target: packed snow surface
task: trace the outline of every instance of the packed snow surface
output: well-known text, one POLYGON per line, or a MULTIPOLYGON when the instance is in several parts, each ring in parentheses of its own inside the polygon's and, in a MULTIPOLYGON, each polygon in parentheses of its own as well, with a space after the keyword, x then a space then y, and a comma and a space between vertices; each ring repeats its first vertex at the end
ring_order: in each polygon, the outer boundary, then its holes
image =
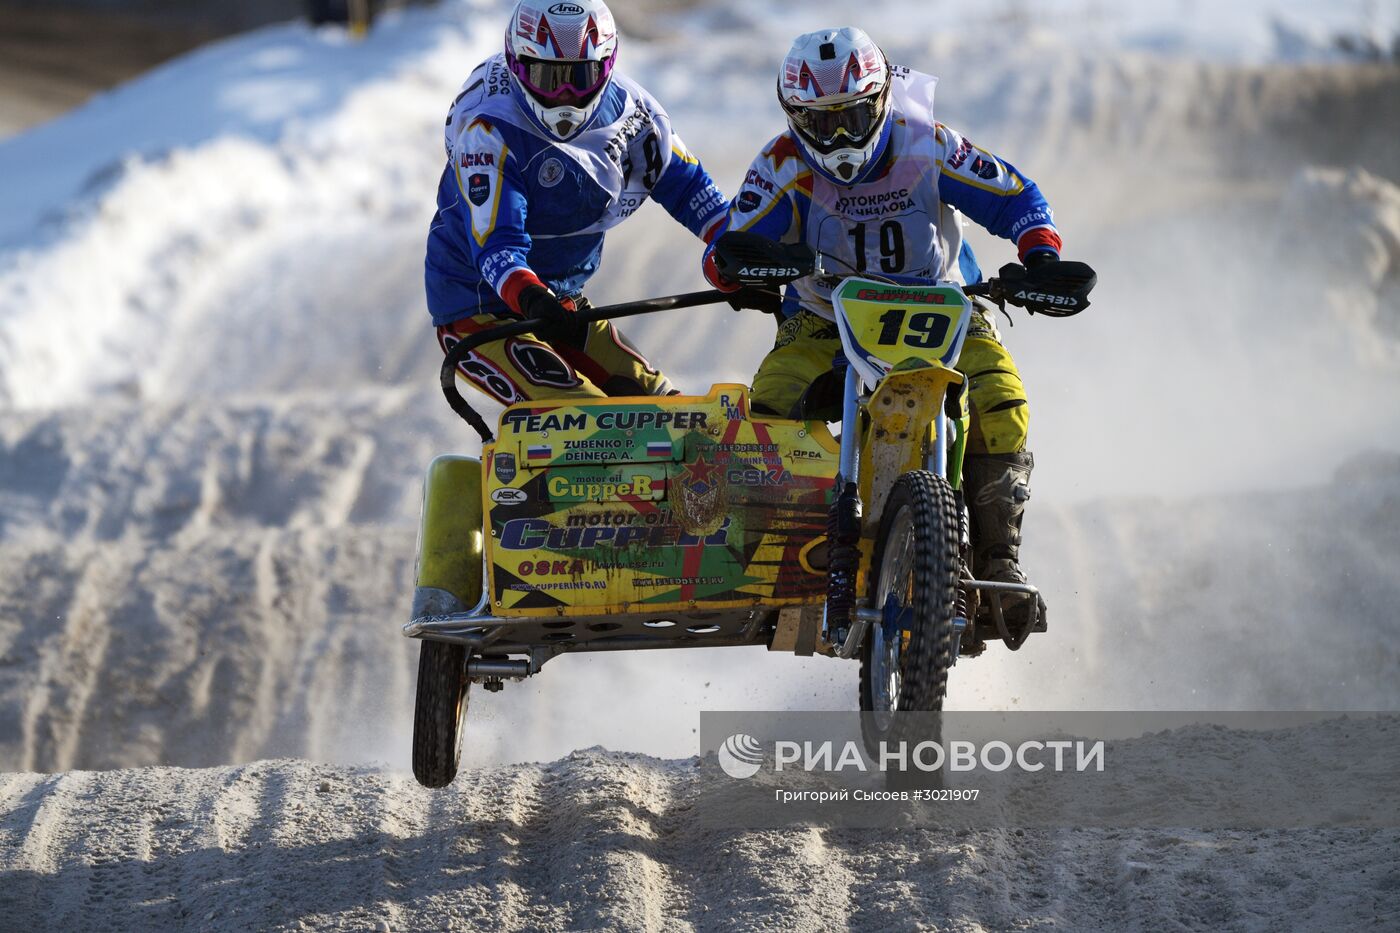
MULTIPOLYGON (((0 909, 26 924, 155 928, 441 927, 448 921, 519 928, 755 926, 774 913, 800 928, 1161 928, 1346 928, 1397 923, 1395 839, 1378 834, 1128 832, 880 836, 849 833, 715 834, 686 811, 691 779, 686 759, 702 708, 850 709, 855 666, 734 650, 562 658, 529 683, 472 698, 464 779, 435 795, 405 779, 416 647, 397 634, 409 607, 419 476, 433 454, 477 449, 435 390, 438 355, 421 299, 421 253, 441 159, 441 118, 471 66, 497 48, 505 5, 481 0, 388 16, 364 43, 290 24, 211 45, 0 146, 0 739, 0 882, 0 909)), ((1051 605, 1050 634, 958 665, 949 704, 959 708, 1396 708, 1400 591, 1400 77, 1395 66, 1340 61, 1334 36, 1390 36, 1397 14, 1389 4, 1254 0, 1238 4, 890 3, 871 4, 860 22, 896 59, 938 74, 941 117, 1034 176, 1055 205, 1069 254, 1100 271, 1093 308, 1070 321, 1019 318, 1002 329, 1029 385, 1037 466, 1024 561, 1051 605)), ((780 122, 771 75, 793 32, 850 17, 848 4, 758 4, 724 1, 669 15, 626 14, 622 65, 655 91, 726 192, 780 122)), ((627 329, 687 392, 748 378, 772 338, 772 320, 719 307, 631 322, 627 329)), ((699 288, 696 242, 651 207, 615 232, 590 295, 598 303, 699 288)), ((1010 247, 978 238, 984 268, 1012 259, 1010 247)))

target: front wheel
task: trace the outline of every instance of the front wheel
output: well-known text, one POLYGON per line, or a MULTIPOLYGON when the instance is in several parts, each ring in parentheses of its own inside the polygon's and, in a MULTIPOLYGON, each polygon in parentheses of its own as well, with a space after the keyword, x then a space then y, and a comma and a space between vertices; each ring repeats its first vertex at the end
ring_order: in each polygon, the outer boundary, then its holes
POLYGON ((929 471, 913 471, 900 476, 889 495, 881 520, 870 574, 872 606, 881 612, 883 621, 874 624, 864 640, 861 665, 860 694, 863 738, 872 755, 877 754, 879 742, 895 739, 896 712, 940 712, 954 655, 959 571, 959 511, 954 493, 945 478, 929 471))
POLYGON ((467 678, 467 649, 461 645, 423 640, 420 652, 412 749, 412 763, 415 776, 422 785, 432 788, 445 787, 453 781, 459 766, 462 743, 462 722, 466 711, 470 684, 467 678))

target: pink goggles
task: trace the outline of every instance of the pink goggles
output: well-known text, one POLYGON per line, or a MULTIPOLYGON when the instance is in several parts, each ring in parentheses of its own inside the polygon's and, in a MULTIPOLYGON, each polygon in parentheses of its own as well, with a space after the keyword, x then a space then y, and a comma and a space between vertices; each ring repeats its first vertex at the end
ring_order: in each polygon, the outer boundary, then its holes
POLYGON ((551 107, 584 107, 605 87, 610 77, 616 58, 616 50, 606 60, 548 60, 522 56, 508 55, 508 64, 513 74, 536 99, 551 107))

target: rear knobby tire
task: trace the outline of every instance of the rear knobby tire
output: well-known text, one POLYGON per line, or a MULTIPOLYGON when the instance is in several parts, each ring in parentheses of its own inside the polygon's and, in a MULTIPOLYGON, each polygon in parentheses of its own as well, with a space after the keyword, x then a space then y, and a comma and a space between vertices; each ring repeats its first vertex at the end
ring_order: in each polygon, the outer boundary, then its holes
POLYGON ((447 786, 455 777, 459 766, 462 743, 462 725, 468 702, 469 684, 466 675, 467 649, 461 645, 423 640, 420 651, 412 749, 413 768, 416 779, 425 786, 435 788, 447 786))
POLYGON ((883 626, 871 625, 862 647, 860 698, 863 736, 868 749, 875 755, 880 741, 901 741, 901 725, 892 712, 941 712, 954 655, 959 573, 959 511, 955 495, 945 478, 929 471, 911 471, 898 478, 883 509, 869 579, 873 609, 884 610, 890 595, 910 613, 908 642, 890 649, 893 640, 886 637, 883 626))

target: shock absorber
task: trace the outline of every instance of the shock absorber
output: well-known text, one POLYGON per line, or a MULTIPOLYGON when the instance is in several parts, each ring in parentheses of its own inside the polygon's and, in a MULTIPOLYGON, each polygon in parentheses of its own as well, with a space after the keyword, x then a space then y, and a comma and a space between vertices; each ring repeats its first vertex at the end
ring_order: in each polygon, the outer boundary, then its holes
POLYGON ((846 481, 830 507, 827 526, 828 556, 827 628, 829 636, 839 643, 846 641, 856 600, 856 581, 859 565, 860 509, 858 491, 855 483, 846 481))

